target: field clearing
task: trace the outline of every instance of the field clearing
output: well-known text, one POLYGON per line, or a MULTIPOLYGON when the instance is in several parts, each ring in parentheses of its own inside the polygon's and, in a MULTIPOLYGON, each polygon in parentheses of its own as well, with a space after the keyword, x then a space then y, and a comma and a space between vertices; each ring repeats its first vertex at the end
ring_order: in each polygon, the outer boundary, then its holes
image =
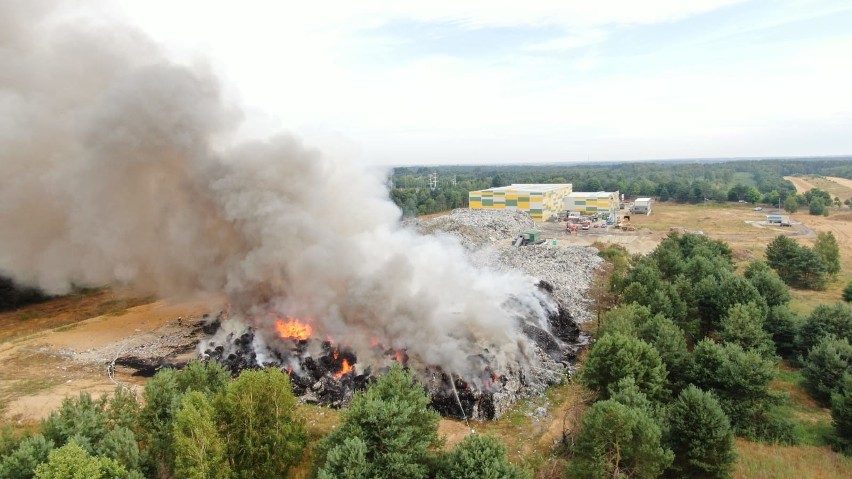
POLYGON ((834 177, 825 177, 810 175, 800 176, 784 177, 795 185, 798 193, 803 193, 812 188, 818 188, 826 191, 833 197, 839 197, 841 202, 852 197, 852 180, 834 177))

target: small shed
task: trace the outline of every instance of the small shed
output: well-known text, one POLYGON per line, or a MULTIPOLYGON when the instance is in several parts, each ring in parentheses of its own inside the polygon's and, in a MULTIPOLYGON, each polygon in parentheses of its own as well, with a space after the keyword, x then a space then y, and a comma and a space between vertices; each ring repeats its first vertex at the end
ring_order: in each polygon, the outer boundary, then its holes
POLYGON ((771 214, 773 215, 766 215, 767 221, 767 223, 772 224, 780 224, 784 221, 784 217, 781 215, 775 214, 771 214))

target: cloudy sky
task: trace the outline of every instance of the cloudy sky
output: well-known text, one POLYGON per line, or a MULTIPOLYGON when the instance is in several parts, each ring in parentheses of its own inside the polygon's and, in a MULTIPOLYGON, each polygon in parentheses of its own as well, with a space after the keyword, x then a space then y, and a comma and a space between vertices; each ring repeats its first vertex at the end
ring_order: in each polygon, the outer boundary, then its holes
POLYGON ((165 44, 184 61, 206 57, 247 110, 246 134, 263 134, 285 127, 321 144, 380 164, 478 163, 627 160, 673 158, 852 154, 852 1, 766 0, 603 0, 519 1, 515 0, 395 1, 301 1, 121 0, 119 14, 165 44))

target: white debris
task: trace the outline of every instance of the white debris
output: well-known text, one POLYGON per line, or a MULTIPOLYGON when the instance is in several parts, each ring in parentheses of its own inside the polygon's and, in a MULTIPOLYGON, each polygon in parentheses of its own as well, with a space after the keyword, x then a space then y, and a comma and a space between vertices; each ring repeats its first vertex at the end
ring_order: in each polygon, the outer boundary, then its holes
POLYGON ((536 224, 527 212, 508 210, 485 210, 455 209, 451 214, 423 221, 412 220, 406 221, 406 225, 412 225, 422 234, 446 233, 456 237, 468 249, 473 250, 503 239, 515 237, 521 232, 536 229, 536 224))

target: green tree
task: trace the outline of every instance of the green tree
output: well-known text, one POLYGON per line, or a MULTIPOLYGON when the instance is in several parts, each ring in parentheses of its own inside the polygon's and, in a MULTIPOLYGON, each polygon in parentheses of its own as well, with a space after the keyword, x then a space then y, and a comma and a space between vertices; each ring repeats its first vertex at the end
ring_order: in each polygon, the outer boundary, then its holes
POLYGON ((826 272, 830 275, 835 277, 839 273, 841 268, 840 263, 840 252, 837 240, 831 232, 819 232, 813 249, 826 265, 826 272))
POLYGON ((93 444, 100 442, 109 431, 109 418, 106 411, 107 401, 105 397, 98 400, 93 399, 89 393, 82 391, 77 398, 65 398, 58 410, 52 412, 41 424, 41 429, 44 436, 58 446, 64 445, 73 437, 84 438, 86 443, 93 444))
POLYGON ((783 202, 783 206, 785 210, 789 213, 796 213, 799 207, 799 203, 794 195, 786 197, 788 198, 783 202))
POLYGON ((596 401, 583 417, 583 428, 578 437, 574 449, 575 456, 569 470, 572 477, 580 479, 595 479, 607 477, 657 478, 673 461, 673 453, 661 445, 661 429, 642 409, 633 408, 612 400, 596 401))
POLYGON ((744 273, 744 277, 752 283, 766 302, 769 307, 773 307, 786 304, 791 300, 792 296, 787 286, 774 270, 770 268, 768 264, 760 260, 755 260, 748 264, 744 273))
POLYGON ((831 410, 832 421, 836 431, 838 448, 847 453, 852 453, 852 373, 847 372, 843 377, 841 382, 837 388, 837 391, 832 395, 831 410))
POLYGON ((173 424, 174 415, 179 408, 181 395, 177 381, 178 372, 173 369, 161 369, 147 383, 143 393, 144 405, 139 414, 140 432, 141 439, 145 443, 147 452, 147 469, 152 471, 152 475, 167 476, 172 469, 174 461, 173 424))
POLYGON ((839 302, 833 305, 823 304, 818 305, 805 320, 799 329, 798 342, 799 351, 806 356, 810 350, 826 337, 831 336, 852 342, 852 305, 839 302))
POLYGON ((226 454, 225 442, 220 435, 214 420, 215 411, 209 399, 202 392, 194 391, 184 396, 181 402, 181 408, 177 411, 174 422, 175 472, 176 477, 191 479, 226 479, 232 477, 226 454))
POLYGON ((658 353, 668 373, 668 379, 674 392, 678 392, 685 384, 686 379, 684 375, 687 369, 689 354, 685 337, 684 331, 671 320, 660 315, 656 315, 638 326, 636 336, 654 347, 658 353))
POLYGON ((771 334, 776 349, 776 353, 784 358, 791 358, 795 356, 797 344, 797 337, 802 319, 798 315, 794 313, 786 306, 776 306, 771 308, 764 323, 764 329, 771 334))
POLYGON ((228 385, 224 394, 217 400, 216 404, 226 436, 227 454, 236 477, 243 479, 260 479, 285 475, 290 468, 300 460, 307 442, 307 434, 303 419, 296 414, 296 400, 292 392, 289 377, 276 367, 258 371, 244 370, 237 380, 228 385))
POLYGON ((319 461, 319 473, 331 477, 342 477, 344 473, 341 463, 332 460, 332 450, 342 446, 347 438, 359 438, 366 446, 366 463, 370 465, 368 477, 378 479, 415 479, 428 477, 435 450, 443 443, 436 434, 440 416, 428 408, 429 399, 422 387, 415 382, 410 374, 404 371, 399 365, 395 365, 364 392, 357 393, 348 409, 342 413, 342 424, 322 441, 318 449, 319 461))
POLYGON ((4 456, 0 462, 0 477, 7 479, 29 479, 33 477, 36 467, 40 464, 47 461, 50 452, 54 446, 53 442, 39 434, 22 440, 16 449, 4 456))
POLYGON ((753 187, 745 193, 744 199, 748 202, 753 204, 759 202, 762 197, 760 192, 757 188, 753 187))
POLYGON ((94 449, 97 455, 111 458, 121 465, 129 471, 139 470, 140 466, 140 453, 136 436, 131 430, 123 426, 118 426, 107 433, 101 441, 95 445, 94 449))
POLYGON ((829 212, 827 207, 825 203, 824 203, 822 199, 813 199, 809 204, 809 215, 815 215, 828 216, 829 212))
POLYGON ((744 350, 754 350, 764 357, 774 358, 775 347, 770 334, 764 328, 764 319, 762 310, 751 302, 747 304, 736 304, 728 311, 728 315, 722 320, 719 337, 723 342, 739 344, 744 350))
POLYGON ((846 286, 843 291, 843 299, 847 302, 848 302, 852 303, 852 281, 850 281, 846 286))
POLYGON ((194 360, 189 362, 186 366, 177 376, 178 389, 182 392, 196 391, 201 392, 210 397, 223 392, 230 381, 231 377, 229 371, 223 366, 217 362, 213 361, 204 361, 194 360))
POLYGON ((35 479, 128 479, 132 476, 121 465, 109 458, 92 456, 83 447, 72 441, 66 445, 50 452, 47 462, 41 464, 36 468, 35 479))
POLYGON ((837 339, 832 336, 828 336, 815 346, 805 360, 802 371, 807 389, 816 400, 825 405, 830 405, 831 396, 845 374, 852 373, 852 345, 845 339, 837 339))
POLYGON ((736 456, 734 449, 734 435, 728 418, 713 395, 690 385, 680 393, 668 410, 667 444, 674 453, 674 460, 671 469, 674 477, 695 478, 728 478, 732 472, 736 456))
POLYGON ((767 246, 766 255, 768 263, 778 274, 784 282, 793 287, 819 290, 824 289, 827 281, 827 267, 823 260, 815 251, 799 245, 786 236, 779 235, 767 246))
POLYGON ((367 455, 367 446, 361 438, 357 437, 344 438, 342 443, 336 445, 329 450, 326 456, 324 467, 318 471, 317 479, 371 479, 371 466, 368 462, 367 455))
POLYGON ((469 435, 450 452, 446 455, 436 479, 522 479, 530 476, 508 460, 506 448, 499 439, 492 436, 476 434, 469 435))
POLYGON ((714 393, 718 399, 722 408, 731 421, 732 426, 737 434, 751 438, 788 443, 795 442, 791 424, 773 414, 777 400, 769 390, 769 384, 774 376, 774 363, 753 351, 745 351, 738 344, 728 343, 721 345, 709 339, 701 340, 694 348, 689 375, 692 383, 701 389, 714 393))
POLYGON ((603 399, 607 398, 609 386, 626 377, 631 377, 642 392, 652 399, 656 400, 663 399, 667 394, 666 388, 667 372, 658 352, 650 345, 644 341, 618 333, 606 335, 594 343, 584 365, 581 377, 582 382, 590 389, 597 392, 603 399))

